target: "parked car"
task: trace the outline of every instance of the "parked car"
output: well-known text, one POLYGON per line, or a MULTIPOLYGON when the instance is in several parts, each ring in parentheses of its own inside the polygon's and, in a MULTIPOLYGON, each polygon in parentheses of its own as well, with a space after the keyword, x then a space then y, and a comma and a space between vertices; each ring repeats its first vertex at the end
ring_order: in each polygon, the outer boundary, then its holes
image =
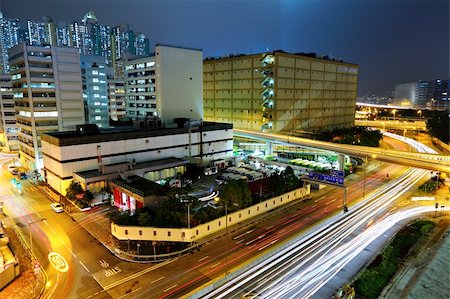
POLYGON ((14 168, 16 169, 12 169, 11 173, 14 175, 17 175, 19 173, 18 169, 14 168))
POLYGON ((64 211, 64 210, 61 204, 59 203, 52 203, 51 206, 51 208, 54 212, 59 213, 64 211))
POLYGON ((20 179, 27 179, 28 177, 26 173, 24 172, 20 172, 19 175, 20 179))

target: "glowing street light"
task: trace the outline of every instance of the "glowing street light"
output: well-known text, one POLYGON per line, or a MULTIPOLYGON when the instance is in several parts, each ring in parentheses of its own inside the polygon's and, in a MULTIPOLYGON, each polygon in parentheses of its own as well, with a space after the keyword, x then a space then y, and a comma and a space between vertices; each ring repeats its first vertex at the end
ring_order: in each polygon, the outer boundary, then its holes
POLYGON ((397 111, 397 109, 393 109, 391 113, 393 114, 393 117, 395 121, 395 115, 397 111))
POLYGON ((419 116, 420 119, 422 115, 422 110, 418 110, 417 113, 419 116))

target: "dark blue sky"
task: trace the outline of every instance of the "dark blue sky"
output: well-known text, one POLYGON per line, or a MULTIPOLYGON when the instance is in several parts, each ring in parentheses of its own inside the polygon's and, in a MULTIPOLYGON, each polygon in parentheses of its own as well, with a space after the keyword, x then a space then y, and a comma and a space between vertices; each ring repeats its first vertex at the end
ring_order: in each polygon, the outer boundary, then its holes
POLYGON ((449 0, 258 0, 53 0, 0 0, 2 11, 5 17, 39 20, 42 16, 49 15, 55 20, 69 22, 80 19, 89 9, 96 12, 99 22, 113 26, 127 22, 133 30, 143 32, 148 36, 152 45, 159 42, 204 49, 204 57, 243 53, 257 53, 267 49, 271 50, 282 49, 289 52, 314 52, 339 58, 360 65, 359 95, 369 91, 383 91, 392 89, 396 83, 439 78, 449 78, 449 0))

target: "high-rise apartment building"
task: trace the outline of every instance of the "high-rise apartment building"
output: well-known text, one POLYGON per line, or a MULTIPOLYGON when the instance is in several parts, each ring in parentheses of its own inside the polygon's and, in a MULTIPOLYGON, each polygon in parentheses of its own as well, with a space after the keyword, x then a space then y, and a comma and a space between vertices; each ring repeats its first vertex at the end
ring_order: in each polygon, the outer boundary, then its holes
POLYGON ((8 19, 4 18, 2 13, 0 11, 0 74, 5 74, 9 73, 8 52, 10 48, 24 40, 24 35, 20 25, 19 19, 8 19))
POLYGON ((10 49, 10 57, 11 75, 16 111, 17 125, 20 130, 18 134, 21 159, 22 164, 30 169, 42 169, 42 158, 40 137, 44 132, 73 130, 76 126, 85 123, 82 93, 82 87, 80 67, 80 57, 77 49, 51 46, 41 47, 30 46, 22 43, 10 49))
POLYGON ((106 64, 103 56, 81 55, 81 71, 83 86, 83 93, 85 117, 86 123, 91 124, 95 124, 99 127, 109 127, 108 98, 108 89, 106 69, 106 64))
POLYGON ((107 83, 108 81, 108 94, 109 110, 109 114, 112 120, 117 121, 122 118, 126 117, 125 93, 125 84, 123 79, 108 78, 107 83))
POLYGON ((1 146, 3 147, 8 151, 18 151, 19 147, 18 142, 18 134, 16 124, 16 117, 14 101, 11 81, 11 77, 8 75, 0 75, 0 138, 1 146))
POLYGON ((126 61, 125 70, 125 80, 126 102, 126 116, 133 118, 139 118, 156 115, 156 81, 155 60, 155 56, 151 57, 148 57, 126 61))
POLYGON ((135 118, 142 118, 148 116, 159 116, 164 123, 173 122, 173 119, 182 116, 195 120, 199 120, 203 118, 202 85, 202 51, 195 49, 177 47, 165 45, 157 45, 155 51, 155 56, 142 58, 126 61, 125 70, 126 104, 126 113, 128 117, 135 118))
POLYGON ((82 20, 73 22, 68 25, 64 23, 54 21, 49 17, 43 17, 41 21, 28 20, 25 25, 26 28, 22 28, 18 19, 5 19, 0 11, 0 49, 1 53, 0 68, 1 73, 9 73, 8 56, 8 50, 15 45, 23 41, 30 45, 37 46, 45 46, 74 47, 79 49, 80 54, 85 55, 98 55, 104 57, 105 62, 109 65, 113 65, 115 60, 128 56, 149 56, 149 40, 141 33, 136 33, 130 29, 128 25, 121 25, 112 30, 110 26, 98 23, 95 12, 91 11, 83 16, 82 20))
POLYGON ((271 132, 291 132, 307 130, 312 131, 353 126, 354 121, 357 87, 358 65, 321 57, 314 54, 292 54, 281 51, 276 51, 259 54, 231 56, 226 58, 206 59, 203 66, 204 108, 205 120, 211 121, 232 123, 234 128, 271 132))

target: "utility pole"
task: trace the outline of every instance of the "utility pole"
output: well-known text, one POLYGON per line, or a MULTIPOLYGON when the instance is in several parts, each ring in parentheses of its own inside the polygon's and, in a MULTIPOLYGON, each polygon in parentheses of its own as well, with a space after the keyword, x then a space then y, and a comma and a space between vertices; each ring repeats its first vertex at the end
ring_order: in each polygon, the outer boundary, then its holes
POLYGON ((30 243, 30 247, 31 257, 33 261, 33 256, 34 256, 33 252, 32 235, 31 230, 31 226, 36 223, 41 222, 46 220, 46 218, 42 218, 42 219, 27 223, 29 224, 29 233, 30 243))

